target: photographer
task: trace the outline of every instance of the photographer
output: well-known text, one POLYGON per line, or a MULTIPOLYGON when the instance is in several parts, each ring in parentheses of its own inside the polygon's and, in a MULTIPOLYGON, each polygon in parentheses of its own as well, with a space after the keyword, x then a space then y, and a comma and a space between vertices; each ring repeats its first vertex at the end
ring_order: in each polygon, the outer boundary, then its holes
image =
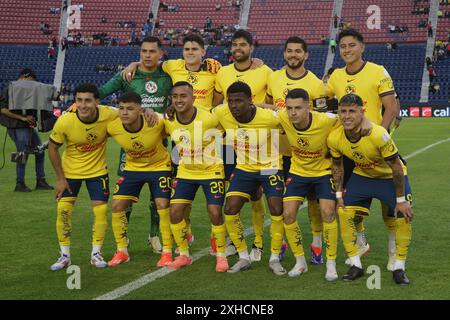
MULTIPOLYGON (((50 190, 54 188, 48 184, 45 178, 44 164, 45 158, 44 151, 46 146, 42 144, 36 128, 36 117, 32 114, 33 110, 27 110, 24 115, 21 110, 9 110, 9 96, 7 88, 0 100, 0 108, 3 125, 7 126, 7 130, 8 134, 14 142, 16 146, 17 152, 13 154, 12 159, 16 163, 16 183, 15 192, 31 192, 31 189, 26 186, 25 181, 25 167, 28 154, 33 153, 35 156, 36 178, 36 189, 50 190)), ((20 72, 18 81, 36 81, 36 75, 33 70, 29 68, 25 68, 20 72)))

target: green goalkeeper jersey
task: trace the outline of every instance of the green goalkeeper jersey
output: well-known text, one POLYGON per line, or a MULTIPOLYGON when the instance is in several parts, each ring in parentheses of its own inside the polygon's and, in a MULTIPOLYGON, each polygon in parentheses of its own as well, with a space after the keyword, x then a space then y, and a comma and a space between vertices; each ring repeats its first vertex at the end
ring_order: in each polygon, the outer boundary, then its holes
POLYGON ((142 107, 145 109, 152 109, 156 112, 164 113, 166 108, 168 105, 168 98, 170 94, 172 86, 172 82, 170 76, 166 73, 158 66, 157 70, 153 72, 144 72, 138 69, 137 70, 134 78, 130 83, 123 79, 121 73, 119 72, 105 84, 100 89, 100 98, 102 99, 120 90, 127 92, 132 91, 139 94, 142 99, 142 107))

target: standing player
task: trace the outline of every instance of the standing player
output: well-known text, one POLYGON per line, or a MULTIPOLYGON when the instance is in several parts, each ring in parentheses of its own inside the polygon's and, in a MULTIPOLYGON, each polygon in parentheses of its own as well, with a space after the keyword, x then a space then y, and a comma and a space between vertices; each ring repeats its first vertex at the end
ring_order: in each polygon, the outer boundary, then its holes
MULTIPOLYGON (((100 98, 103 98, 111 94, 120 90, 127 92, 134 92, 140 95, 142 100, 142 106, 144 110, 150 109, 156 112, 164 113, 168 104, 168 97, 170 93, 172 82, 168 74, 165 73, 158 64, 163 54, 161 48, 161 41, 155 37, 147 37, 143 39, 140 50, 140 58, 142 63, 138 66, 135 76, 131 82, 124 80, 120 72, 100 88, 100 98)), ((155 203, 151 197, 149 208, 151 214, 150 225, 149 244, 155 253, 160 253, 162 248, 159 238, 159 217, 155 203)), ((124 167, 125 153, 121 149, 119 168, 119 175, 121 175, 124 167)), ((132 206, 126 209, 128 220, 131 214, 132 206)))
POLYGON ((296 259, 295 267, 287 274, 292 277, 298 276, 307 271, 307 267, 302 246, 302 238, 299 225, 297 221, 297 211, 308 192, 312 189, 319 200, 322 216, 327 259, 327 270, 325 278, 329 281, 337 280, 336 261, 338 230, 337 222, 335 216, 335 196, 332 191, 331 166, 331 160, 328 156, 328 148, 326 142, 327 137, 331 130, 338 123, 336 115, 329 113, 310 112, 310 101, 308 93, 303 89, 290 89, 285 98, 286 108, 278 111, 280 122, 287 136, 292 152, 292 161, 286 183, 286 187, 283 200, 284 225, 287 239, 296 259))
POLYGON ((199 187, 203 188, 207 204, 207 209, 212 225, 212 232, 214 236, 217 250, 216 257, 216 272, 225 272, 229 269, 225 251, 226 247, 226 228, 223 221, 222 210, 224 198, 224 171, 222 161, 218 155, 216 143, 216 139, 221 138, 223 133, 219 129, 219 121, 210 113, 194 106, 193 87, 187 82, 176 82, 172 90, 172 104, 176 111, 174 120, 164 119, 165 131, 170 135, 180 155, 180 160, 176 177, 173 182, 173 193, 171 198, 170 219, 170 227, 179 250, 180 254, 168 267, 174 269, 178 269, 191 264, 193 259, 189 256, 187 233, 188 232, 184 214, 186 207, 191 204, 199 187))
MULTIPOLYGON (((266 102, 274 105, 280 108, 284 108, 286 103, 285 101, 288 91, 298 87, 308 91, 310 110, 326 111, 326 105, 325 88, 323 82, 309 70, 306 69, 304 65, 309 56, 306 41, 296 36, 294 36, 287 39, 285 43, 283 57, 286 64, 285 68, 274 72, 269 77, 266 102)), ((312 264, 322 264, 322 221, 317 200, 313 192, 308 194, 308 213, 312 228, 313 241, 310 247, 312 264)), ((291 161, 291 149, 288 141, 286 135, 280 135, 280 150, 283 155, 283 165, 286 176, 288 174, 291 161)))
POLYGON ((100 254, 107 228, 107 203, 109 196, 109 182, 105 154, 105 149, 107 137, 107 124, 117 117, 117 112, 105 106, 99 106, 99 93, 97 87, 91 84, 82 84, 76 88, 76 95, 77 111, 65 113, 57 120, 49 139, 49 156, 57 176, 57 183, 55 187, 55 191, 57 202, 57 216, 56 227, 61 253, 60 258, 51 266, 51 270, 59 270, 71 265, 70 252, 70 243, 72 228, 72 214, 74 205, 83 181, 85 181, 91 200, 94 216, 93 237, 91 259, 91 264, 100 268, 108 266, 100 254), (66 148, 61 158, 58 150, 65 143, 66 148))
POLYGON ((143 186, 148 183, 152 196, 155 201, 160 219, 160 227, 163 245, 163 255, 156 265, 161 268, 172 261, 172 247, 173 243, 170 229, 169 204, 171 189, 171 163, 169 154, 163 144, 163 133, 164 125, 161 120, 155 127, 148 127, 145 123, 140 95, 133 92, 126 92, 119 99, 119 118, 109 123, 107 129, 108 135, 114 138, 123 149, 126 155, 125 167, 116 185, 112 205, 112 226, 117 246, 117 250, 112 260, 107 263, 111 267, 129 261, 127 234, 128 230, 128 223, 125 212, 131 201, 137 202, 143 186))
POLYGON ((218 106, 211 111, 219 120, 227 135, 227 141, 231 141, 234 145, 237 157, 237 164, 230 178, 230 185, 226 194, 225 221, 229 235, 239 253, 239 261, 227 272, 234 273, 250 268, 251 263, 243 233, 244 229, 240 217, 240 212, 245 202, 249 201, 252 194, 262 187, 267 198, 272 221, 270 229, 271 239, 271 255, 269 263, 270 269, 276 274, 285 274, 286 270, 280 265, 279 254, 281 249, 284 230, 283 226, 282 205, 282 198, 284 186, 281 157, 278 151, 278 128, 279 122, 276 112, 256 107, 252 102, 252 93, 250 87, 246 83, 239 81, 229 86, 227 90, 227 105, 218 106))
POLYGON ((413 215, 410 203, 412 199, 411 190, 406 172, 406 168, 401 161, 395 144, 386 129, 373 123, 372 133, 363 137, 360 132, 361 125, 364 114, 363 108, 364 102, 357 94, 346 94, 339 102, 339 116, 343 126, 337 128, 330 133, 327 141, 333 160, 333 176, 335 184, 339 218, 341 223, 341 236, 352 265, 342 279, 352 281, 362 276, 364 272, 361 263, 356 244, 356 229, 354 221, 356 211, 363 211, 368 215, 372 199, 377 198, 388 206, 387 214, 394 219, 396 226, 396 255, 393 268, 393 278, 397 284, 405 285, 410 284, 404 268, 412 233, 411 222, 413 215), (347 184, 345 195, 343 185, 344 170, 342 158, 343 154, 355 162, 355 168, 347 184))
MULTIPOLYGON (((392 80, 389 74, 383 66, 368 62, 363 60, 362 55, 365 49, 363 37, 359 32, 353 29, 348 29, 341 32, 338 36, 338 41, 340 54, 346 65, 344 68, 334 70, 327 83, 327 96, 332 99, 335 95, 339 101, 345 94, 352 93, 359 95, 363 101, 363 109, 367 118, 376 124, 383 126, 387 131, 397 114, 397 104, 395 98, 395 91, 392 80), (382 104, 385 110, 382 116, 382 104)), ((383 205, 383 218, 388 230, 388 234, 389 242, 388 246, 389 260, 387 268, 392 271, 395 254, 395 230, 396 224, 394 218, 386 215, 387 207, 383 205)), ((365 239, 364 228, 362 221, 362 215, 357 215, 357 219, 362 222, 357 223, 358 242, 359 253, 362 257, 370 248, 365 239)), ((344 187, 350 176, 354 164, 344 157, 344 162, 346 165, 346 175, 344 183, 344 187)))
MULTIPOLYGON (((273 71, 265 65, 259 68, 251 69, 252 62, 251 55, 253 51, 253 37, 247 30, 237 30, 232 37, 231 53, 236 61, 232 64, 221 68, 217 74, 213 104, 215 106, 223 102, 227 102, 227 90, 236 81, 244 82, 250 87, 253 94, 252 98, 252 102, 256 104, 263 104, 265 100, 269 76, 273 71)), ((265 211, 263 201, 259 189, 252 197, 252 219, 255 237, 250 257, 252 261, 260 261, 263 250, 263 239, 264 217, 265 211)), ((228 181, 234 168, 234 164, 225 163, 225 179, 228 181)), ((232 152, 231 148, 226 150, 225 154, 232 152)))

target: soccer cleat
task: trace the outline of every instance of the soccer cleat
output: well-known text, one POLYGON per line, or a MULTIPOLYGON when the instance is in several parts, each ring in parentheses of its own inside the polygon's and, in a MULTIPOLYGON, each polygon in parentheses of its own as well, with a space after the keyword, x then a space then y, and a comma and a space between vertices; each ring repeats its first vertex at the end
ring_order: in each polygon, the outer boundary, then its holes
POLYGON ((67 267, 71 265, 71 260, 69 256, 65 254, 61 254, 61 255, 58 259, 50 268, 53 272, 54 271, 60 270, 67 267))
POLYGON ((403 285, 409 285, 410 283, 409 279, 407 278, 406 273, 405 271, 401 269, 398 269, 393 271, 393 278, 396 283, 396 284, 403 285))
POLYGON ((286 274, 287 272, 283 266, 281 264, 279 260, 273 260, 269 262, 269 267, 274 274, 280 276, 286 274))
POLYGON ((392 271, 393 273, 394 269, 394 265, 396 257, 396 256, 395 252, 393 255, 389 255, 388 263, 387 265, 387 269, 388 271, 392 271))
POLYGON ((226 246, 226 255, 227 257, 230 256, 236 255, 238 253, 236 248, 233 243, 231 243, 226 246))
POLYGON ((148 245, 151 247, 153 252, 156 253, 162 253, 162 246, 160 240, 158 236, 154 236, 154 237, 149 236, 148 241, 148 245))
POLYGON ((364 271, 363 269, 353 265, 350 268, 347 272, 343 277, 343 280, 346 281, 353 281, 363 276, 364 275, 364 271))
POLYGON ((235 273, 249 269, 251 265, 251 261, 249 260, 240 258, 227 272, 230 273, 235 273))
POLYGON ((108 266, 108 265, 105 261, 103 257, 102 257, 100 252, 97 252, 92 255, 91 256, 91 262, 90 260, 91 265, 93 265, 98 268, 104 268, 108 266))
POLYGON ((17 183, 15 188, 14 192, 31 192, 32 190, 25 185, 25 183, 21 182, 23 183, 17 183))
POLYGON ((314 247, 312 243, 310 247, 311 255, 311 264, 315 265, 319 265, 323 264, 322 252, 322 248, 320 247, 314 247))
POLYGON ((279 254, 279 261, 281 262, 283 259, 285 254, 288 249, 288 245, 286 241, 284 240, 283 240, 280 253, 279 254))
POLYGON ((219 255, 216 259, 216 266, 215 268, 216 272, 228 272, 226 271, 230 268, 229 267, 228 261, 226 257, 219 257, 219 255))
POLYGON ((250 261, 254 262, 259 261, 261 261, 262 256, 263 252, 263 248, 262 247, 260 248, 253 244, 253 247, 249 255, 250 257, 250 261))
POLYGON ((157 267, 164 267, 168 265, 173 262, 172 258, 172 254, 169 252, 163 252, 160 259, 157 263, 157 267))
MULTIPOLYGON (((370 245, 366 243, 365 245, 359 246, 358 244, 358 254, 360 257, 367 256, 370 250, 370 245)), ((351 266, 352 264, 351 260, 348 257, 345 262, 345 264, 351 266)), ((395 257, 394 258, 395 260, 395 257)))
POLYGON ((297 264, 288 272, 288 276, 291 277, 297 277, 308 271, 308 269, 306 265, 297 265, 297 264))
POLYGON ((125 263, 130 261, 130 259, 129 255, 122 251, 116 251, 112 259, 108 262, 108 266, 113 267, 111 266, 116 266, 122 263, 125 263))
POLYGON ((338 279, 338 273, 337 275, 336 265, 335 261, 327 261, 326 266, 327 271, 325 277, 326 280, 329 281, 334 281, 338 279))
POLYGON ((185 255, 181 255, 177 257, 176 257, 174 261, 167 265, 168 268, 177 270, 181 268, 192 264, 192 258, 185 255))
POLYGON ((36 184, 36 190, 53 190, 54 188, 54 187, 48 184, 45 178, 38 178, 36 184))

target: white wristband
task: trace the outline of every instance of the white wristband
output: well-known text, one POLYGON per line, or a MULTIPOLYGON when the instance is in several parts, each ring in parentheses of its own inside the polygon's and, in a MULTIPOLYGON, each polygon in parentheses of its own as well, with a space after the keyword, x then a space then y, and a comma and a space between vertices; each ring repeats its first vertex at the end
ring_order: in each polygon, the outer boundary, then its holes
POLYGON ((336 193, 336 199, 341 199, 342 197, 342 192, 338 191, 336 193))
POLYGON ((402 203, 406 202, 405 196, 401 196, 403 197, 397 197, 396 200, 397 203, 402 203))

